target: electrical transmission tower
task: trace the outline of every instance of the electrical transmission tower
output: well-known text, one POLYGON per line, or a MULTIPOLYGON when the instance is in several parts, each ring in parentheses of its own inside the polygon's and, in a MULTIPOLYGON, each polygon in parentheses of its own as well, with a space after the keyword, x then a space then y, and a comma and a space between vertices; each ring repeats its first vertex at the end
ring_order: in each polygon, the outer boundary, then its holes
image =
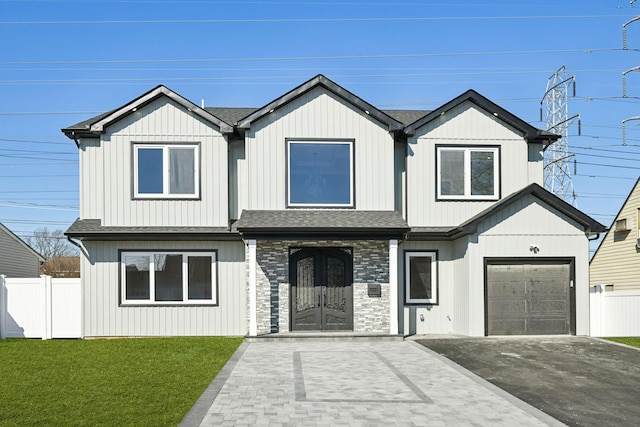
POLYGON ((545 113, 547 130, 561 136, 559 140, 547 147, 544 154, 544 184, 546 189, 577 208, 577 200, 574 190, 570 165, 572 159, 575 171, 576 163, 575 156, 569 153, 568 136, 569 127, 575 118, 579 118, 579 113, 569 118, 568 101, 568 95, 570 87, 575 97, 575 76, 566 77, 566 68, 562 65, 548 80, 546 91, 541 101, 541 122, 542 118, 543 104, 545 113))

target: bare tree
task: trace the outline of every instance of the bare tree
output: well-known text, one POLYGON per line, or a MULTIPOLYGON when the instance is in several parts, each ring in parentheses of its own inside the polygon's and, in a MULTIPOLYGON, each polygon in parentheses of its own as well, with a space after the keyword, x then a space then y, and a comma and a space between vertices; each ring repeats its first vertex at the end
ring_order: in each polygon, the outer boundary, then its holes
POLYGON ((45 227, 40 227, 35 230, 31 236, 25 239, 30 246, 39 253, 47 260, 57 257, 76 256, 78 253, 75 247, 69 243, 62 230, 58 229, 52 231, 45 227))
POLYGON ((41 267, 41 274, 45 274, 54 277, 79 277, 79 258, 77 249, 69 243, 62 230, 52 230, 42 227, 35 230, 31 236, 25 239, 30 246, 42 255, 45 260, 41 267))

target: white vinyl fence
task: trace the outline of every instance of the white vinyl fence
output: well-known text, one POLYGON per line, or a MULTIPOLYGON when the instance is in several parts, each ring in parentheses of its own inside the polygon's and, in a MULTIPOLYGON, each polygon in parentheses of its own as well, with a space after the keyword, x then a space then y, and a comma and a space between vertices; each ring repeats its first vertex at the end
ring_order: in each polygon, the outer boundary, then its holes
POLYGON ((603 285, 591 286, 590 293, 590 335, 597 337, 617 337, 640 336, 640 290, 624 291, 616 291, 606 292, 603 285))
POLYGON ((81 322, 81 287, 79 278, 52 278, 48 276, 42 276, 38 278, 8 278, 0 275, 0 338, 40 338, 44 339, 59 338, 81 338, 82 333, 81 322))

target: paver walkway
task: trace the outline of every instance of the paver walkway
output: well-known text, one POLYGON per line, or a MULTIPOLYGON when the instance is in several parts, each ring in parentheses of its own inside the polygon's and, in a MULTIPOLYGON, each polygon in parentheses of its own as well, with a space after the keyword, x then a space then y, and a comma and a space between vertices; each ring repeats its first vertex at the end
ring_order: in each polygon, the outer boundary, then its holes
POLYGON ((528 426, 563 425, 555 420, 433 352, 412 342, 357 341, 353 342, 263 342, 243 343, 238 351, 183 421, 182 425, 194 426, 243 425, 296 425, 333 426, 346 425, 493 426, 528 426))

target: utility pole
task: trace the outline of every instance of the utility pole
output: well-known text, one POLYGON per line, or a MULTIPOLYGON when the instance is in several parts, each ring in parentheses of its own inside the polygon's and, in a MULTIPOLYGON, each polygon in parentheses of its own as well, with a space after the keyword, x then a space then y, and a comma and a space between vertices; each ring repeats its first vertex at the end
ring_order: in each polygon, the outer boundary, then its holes
MULTIPOLYGON (((577 208, 577 200, 573 185, 570 161, 573 161, 574 173, 576 168, 576 162, 575 155, 569 153, 568 131, 571 124, 575 119, 580 117, 579 114, 569 117, 568 102, 569 89, 572 88, 573 96, 575 96, 576 86, 575 76, 566 77, 566 69, 564 65, 548 78, 546 91, 541 101, 540 113, 542 122, 543 106, 544 106, 547 130, 561 136, 559 140, 547 147, 544 153, 544 186, 548 190, 573 206, 577 208)), ((580 135, 580 122, 578 122, 578 132, 580 135)))

